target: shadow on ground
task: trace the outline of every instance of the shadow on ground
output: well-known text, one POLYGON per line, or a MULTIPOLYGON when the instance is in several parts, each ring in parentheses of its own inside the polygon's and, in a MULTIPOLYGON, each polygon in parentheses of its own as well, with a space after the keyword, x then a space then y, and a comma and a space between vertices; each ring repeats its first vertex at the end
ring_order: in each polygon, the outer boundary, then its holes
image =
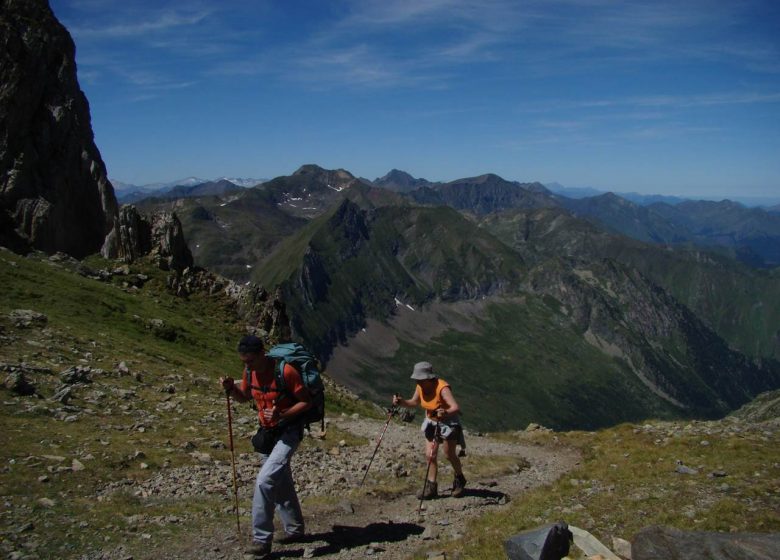
MULTIPOLYGON (((334 525, 331 531, 325 532, 308 534, 300 540, 298 544, 317 543, 323 541, 328 544, 313 549, 309 547, 309 554, 315 557, 333 554, 346 549, 351 549, 377 543, 377 551, 386 545, 391 547, 391 543, 403 541, 412 535, 422 534, 425 528, 420 525, 409 523, 380 522, 382 523, 372 523, 363 527, 358 526, 334 525)), ((303 557, 305 550, 301 549, 287 549, 281 554, 286 557, 303 557)))

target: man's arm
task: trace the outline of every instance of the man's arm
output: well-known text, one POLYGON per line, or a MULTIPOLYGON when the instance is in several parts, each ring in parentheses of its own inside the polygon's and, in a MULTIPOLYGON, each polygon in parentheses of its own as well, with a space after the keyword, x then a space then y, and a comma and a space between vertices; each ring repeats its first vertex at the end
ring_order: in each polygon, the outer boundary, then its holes
POLYGON ((237 401, 242 403, 252 399, 250 387, 243 388, 244 380, 242 379, 241 383, 237 384, 233 378, 229 377, 220 377, 220 383, 228 396, 232 397, 237 401))

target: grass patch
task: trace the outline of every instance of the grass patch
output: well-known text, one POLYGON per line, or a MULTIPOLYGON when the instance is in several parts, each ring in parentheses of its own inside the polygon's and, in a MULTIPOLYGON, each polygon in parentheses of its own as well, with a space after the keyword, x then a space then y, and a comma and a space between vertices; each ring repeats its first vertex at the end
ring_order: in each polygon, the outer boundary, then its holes
POLYGON ((447 544, 447 549, 462 558, 504 558, 503 542, 509 537, 522 531, 560 520, 588 530, 609 547, 614 536, 630 540, 639 529, 652 524, 670 525, 685 530, 740 532, 771 532, 780 530, 780 491, 777 483, 780 478, 780 451, 776 435, 768 435, 758 430, 709 434, 677 424, 655 424, 651 431, 627 424, 598 432, 575 432, 535 436, 539 441, 558 442, 578 448, 584 454, 581 466, 550 486, 539 488, 513 501, 507 509, 489 514, 469 524, 468 539, 447 544), (696 475, 680 474, 674 471, 678 460, 699 471, 696 475), (726 476, 712 476, 715 471, 726 476))

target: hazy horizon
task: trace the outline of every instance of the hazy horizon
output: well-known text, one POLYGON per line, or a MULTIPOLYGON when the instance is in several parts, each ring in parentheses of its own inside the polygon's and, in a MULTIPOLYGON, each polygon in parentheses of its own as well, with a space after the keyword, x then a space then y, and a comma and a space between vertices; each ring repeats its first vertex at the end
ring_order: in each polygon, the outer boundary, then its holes
POLYGON ((90 102, 95 138, 111 176, 137 186, 175 177, 272 177, 290 174, 305 161, 330 169, 343 168, 372 180, 395 167, 435 182, 493 172, 511 181, 595 185, 602 190, 699 198, 780 197, 780 4, 767 0, 726 3, 717 0, 667 1, 574 2, 570 0, 487 1, 443 0, 412 2, 404 0, 277 3, 240 0, 224 3, 209 0, 177 1, 51 0, 53 11, 75 39, 80 84, 90 102))

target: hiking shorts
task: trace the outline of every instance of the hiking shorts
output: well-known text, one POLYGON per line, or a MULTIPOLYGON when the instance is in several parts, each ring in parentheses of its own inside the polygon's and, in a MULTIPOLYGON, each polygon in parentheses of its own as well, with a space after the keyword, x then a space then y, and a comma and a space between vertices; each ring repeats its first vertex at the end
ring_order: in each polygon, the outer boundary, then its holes
POLYGON ((439 426, 439 435, 438 440, 440 443, 446 440, 454 441, 458 441, 459 436, 461 429, 460 420, 456 418, 444 420, 439 422, 426 418, 422 424, 421 429, 427 441, 433 441, 436 433, 436 427, 439 426))

